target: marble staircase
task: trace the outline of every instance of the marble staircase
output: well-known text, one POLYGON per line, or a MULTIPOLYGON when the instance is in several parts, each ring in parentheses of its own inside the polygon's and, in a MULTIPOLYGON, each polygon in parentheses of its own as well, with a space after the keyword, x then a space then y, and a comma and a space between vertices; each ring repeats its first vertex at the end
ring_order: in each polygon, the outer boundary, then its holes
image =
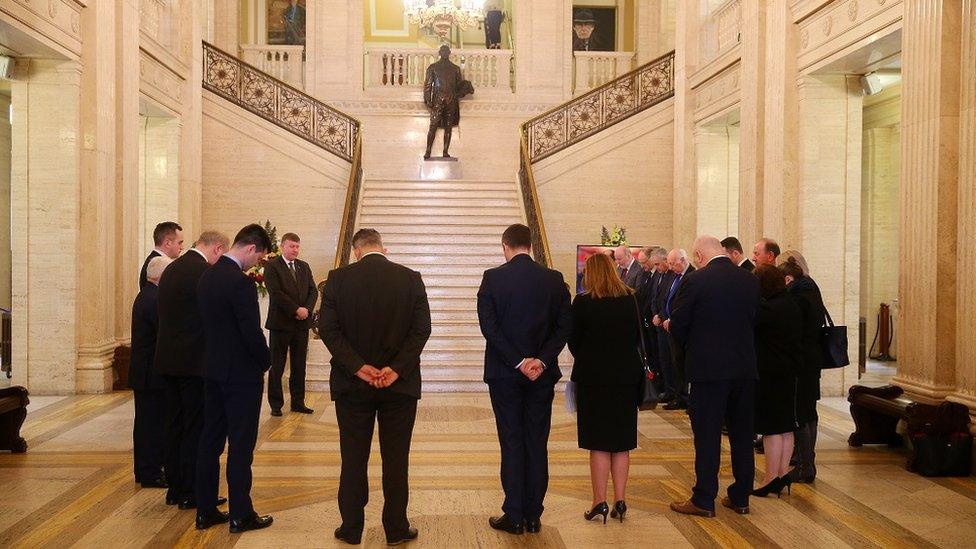
POLYGON ((502 231, 512 223, 524 222, 518 186, 514 181, 451 180, 440 181, 367 179, 363 184, 357 228, 370 227, 382 232, 389 259, 421 272, 426 286, 432 315, 432 335, 422 356, 424 392, 450 392, 483 391, 487 388, 482 381, 484 341, 479 329, 476 308, 476 295, 484 270, 503 263, 500 240, 502 231))

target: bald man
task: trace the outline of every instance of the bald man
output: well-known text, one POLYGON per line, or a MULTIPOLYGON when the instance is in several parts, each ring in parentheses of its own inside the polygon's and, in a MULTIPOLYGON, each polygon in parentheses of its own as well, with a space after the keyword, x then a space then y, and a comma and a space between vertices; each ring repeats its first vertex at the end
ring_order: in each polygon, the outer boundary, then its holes
POLYGON ((756 382, 758 378, 754 340, 754 322, 759 303, 759 286, 757 278, 731 261, 717 238, 708 235, 697 238, 693 251, 694 259, 701 269, 687 275, 674 301, 668 328, 676 344, 684 353, 685 372, 691 385, 689 405, 692 429, 694 434, 696 483, 690 500, 671 503, 671 509, 680 513, 714 518, 721 450, 721 430, 724 419, 728 429, 734 482, 728 489, 728 496, 722 499, 722 505, 740 514, 747 514, 754 480, 754 457, 752 447, 756 382))

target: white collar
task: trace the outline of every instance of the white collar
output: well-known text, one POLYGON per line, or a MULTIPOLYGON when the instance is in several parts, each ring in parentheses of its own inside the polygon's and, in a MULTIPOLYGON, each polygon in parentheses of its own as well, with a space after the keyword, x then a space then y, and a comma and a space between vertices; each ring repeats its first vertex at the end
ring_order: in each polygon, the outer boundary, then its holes
POLYGON ((360 259, 360 261, 364 258, 371 255, 380 255, 384 257, 386 255, 382 252, 376 251, 372 251, 374 252, 369 252, 363 255, 360 259))
POLYGON ((749 260, 747 257, 745 257, 736 265, 740 267, 749 260))
POLYGON ((226 253, 222 256, 228 258, 235 262, 238 266, 240 268, 243 270, 243 267, 242 262, 228 253, 226 253))

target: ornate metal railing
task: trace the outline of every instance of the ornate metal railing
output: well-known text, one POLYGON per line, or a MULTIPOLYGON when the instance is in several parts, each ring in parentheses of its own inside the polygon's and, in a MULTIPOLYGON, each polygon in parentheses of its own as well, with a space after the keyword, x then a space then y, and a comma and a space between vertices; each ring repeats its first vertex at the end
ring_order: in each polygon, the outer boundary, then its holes
POLYGON ((596 133, 673 96, 674 51, 672 51, 574 99, 560 105, 522 124, 522 130, 527 139, 529 162, 536 162, 560 151, 596 133))
POLYGON ((331 107, 211 44, 204 42, 203 87, 222 97, 280 127, 348 161, 353 162, 360 133, 360 121, 331 107))
POLYGON ((354 147, 353 158, 342 219, 338 236, 334 267, 337 268, 349 264, 352 240, 355 228, 362 182, 363 172, 361 160, 362 139, 358 134, 354 147))
POLYGON ((531 228, 532 240, 532 248, 535 261, 540 264, 552 268, 552 260, 536 188, 529 152, 527 135, 524 124, 520 131, 520 159, 519 180, 527 224, 531 228))

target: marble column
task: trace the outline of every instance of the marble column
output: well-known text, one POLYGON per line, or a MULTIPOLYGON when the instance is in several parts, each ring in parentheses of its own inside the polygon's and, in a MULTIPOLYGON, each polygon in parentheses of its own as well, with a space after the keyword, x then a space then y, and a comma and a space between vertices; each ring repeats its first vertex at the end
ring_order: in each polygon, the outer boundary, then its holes
MULTIPOLYGON (((212 18, 213 38, 212 43, 219 48, 234 55, 238 55, 240 40, 240 0, 212 0, 213 9, 212 18)), ((196 2, 183 3, 186 4, 196 4, 196 2)), ((189 5, 184 9, 192 9, 189 5)), ((200 27, 199 23, 193 26, 200 27)))
POLYGON ((719 238, 736 234, 738 229, 738 126, 715 125, 695 127, 695 154, 697 162, 697 234, 714 234, 719 238))
POLYGON ((516 100, 557 104, 572 97, 573 56, 571 39, 572 15, 572 3, 558 0, 534 0, 530 2, 518 1, 514 3, 513 25, 515 30, 516 64, 516 100))
POLYGON ((638 65, 644 64, 674 49, 675 0, 635 0, 635 46, 638 65))
POLYGON ((116 160, 116 3, 98 2, 81 11, 83 33, 80 118, 82 137, 80 157, 78 239, 77 257, 78 305, 76 330, 78 339, 75 391, 81 393, 111 391, 113 377, 111 366, 116 345, 115 332, 115 264, 118 259, 115 243, 116 210, 115 206, 116 160))
POLYGON ((179 152, 179 194, 178 221, 184 229, 185 246, 189 247, 203 229, 201 225, 202 217, 202 133, 203 129, 202 78, 202 27, 198 24, 201 6, 195 2, 184 2, 181 16, 184 30, 182 47, 189 64, 189 73, 185 82, 182 96, 184 100, 179 120, 180 129, 179 134, 180 143, 179 152))
POLYGON ((11 251, 10 247, 11 205, 10 201, 11 191, 11 150, 12 128, 8 116, 11 103, 9 98, 5 96, 0 96, 0 307, 10 310, 11 304, 11 251))
POLYGON ((741 54, 740 101, 739 225, 738 236, 744 247, 749 247, 763 235, 764 159, 764 119, 765 83, 764 79, 765 35, 765 17, 764 2, 757 0, 742 0, 741 17, 742 24, 740 50, 741 54))
POLYGON ((363 57, 364 53, 363 30, 364 3, 341 0, 321 0, 307 3, 306 26, 306 92, 315 97, 326 100, 359 98, 363 88, 363 57))
POLYGON ((963 0, 963 10, 960 79, 961 85, 959 119, 959 143, 963 145, 959 147, 958 224, 959 242, 956 275, 957 292, 956 327, 956 389, 948 398, 966 404, 972 409, 976 409, 976 312, 976 281, 971 274, 976 271, 976 248, 972 244, 972 235, 976 233, 976 150, 973 145, 976 141, 976 0, 963 0))
POLYGON ((904 5, 902 65, 902 168, 900 181, 901 213, 900 249, 902 257, 924 259, 924 267, 901 270, 899 284, 901 311, 901 342, 896 383, 918 398, 942 399, 956 387, 957 307, 957 204, 959 197, 959 139, 961 11, 958 2, 943 2, 939 0, 915 0, 904 5))
POLYGON ((694 93, 689 82, 689 77, 697 69, 699 20, 696 2, 680 2, 676 14, 676 51, 674 63, 674 182, 672 214, 673 218, 673 247, 690 248, 697 235, 698 222, 697 217, 698 187, 694 127, 695 129, 694 112, 695 108, 694 93))

